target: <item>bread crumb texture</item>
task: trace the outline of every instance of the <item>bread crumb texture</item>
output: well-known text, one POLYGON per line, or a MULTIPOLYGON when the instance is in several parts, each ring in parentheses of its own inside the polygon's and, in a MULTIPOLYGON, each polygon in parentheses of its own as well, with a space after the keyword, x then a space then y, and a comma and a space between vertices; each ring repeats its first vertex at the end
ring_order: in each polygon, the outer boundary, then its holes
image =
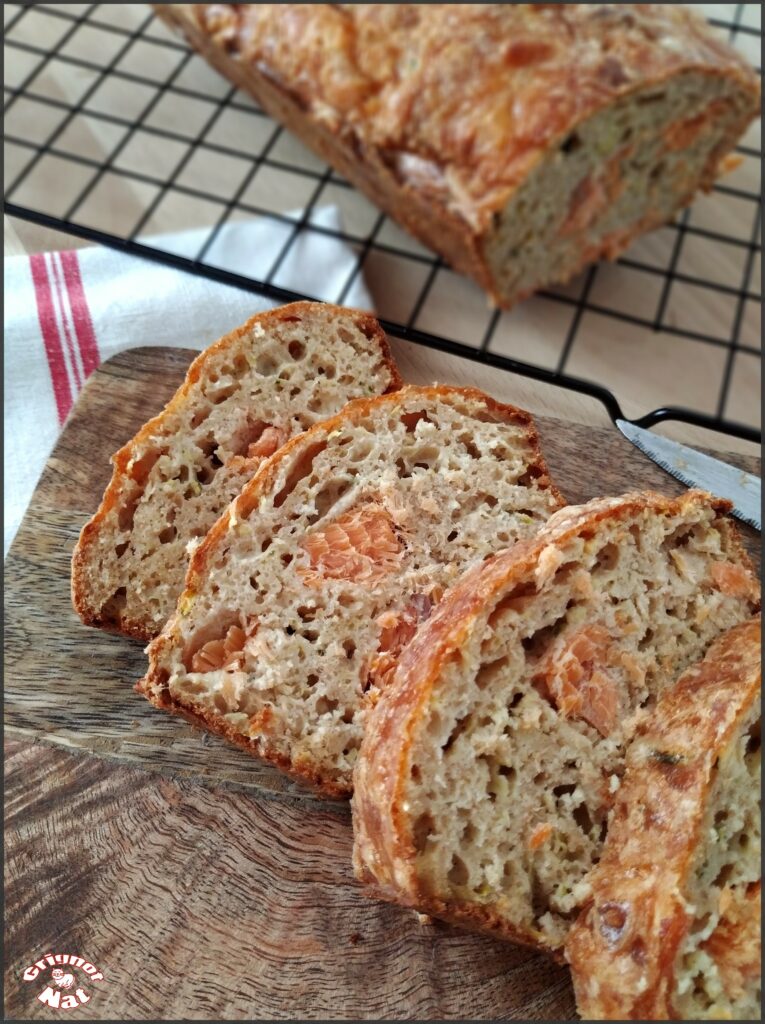
POLYGON ((185 382, 164 411, 149 423, 114 457, 114 474, 99 511, 83 531, 73 559, 73 595, 75 606, 86 623, 150 639, 158 633, 173 611, 182 588, 189 555, 260 465, 291 437, 336 412, 351 398, 381 394, 401 384, 380 325, 368 314, 303 301, 257 316, 206 350, 193 362, 185 382))
POLYGON ((678 674, 700 658, 720 633, 750 617, 759 607, 759 587, 722 504, 698 491, 673 500, 646 492, 562 509, 531 539, 467 572, 401 656, 397 671, 369 719, 355 777, 354 816, 356 873, 382 896, 455 921, 558 952, 574 920, 591 895, 590 872, 601 856, 610 810, 621 797, 625 750, 637 727, 678 674))
POLYGON ((605 849, 589 881, 592 893, 567 942, 579 1009, 583 1018, 622 1019, 750 1020, 760 1017, 760 881, 761 877, 760 748, 761 621, 758 617, 725 633, 710 649, 705 659, 688 670, 661 698, 641 726, 628 752, 625 780, 613 809, 605 849))
POLYGON ((473 390, 410 387, 382 398, 352 403, 341 414, 287 444, 251 482, 195 554, 176 616, 150 649, 150 671, 140 687, 155 704, 193 711, 212 727, 331 793, 347 794, 362 734, 364 711, 386 684, 397 655, 464 567, 533 533, 562 503, 539 452, 537 436, 529 416, 473 390))

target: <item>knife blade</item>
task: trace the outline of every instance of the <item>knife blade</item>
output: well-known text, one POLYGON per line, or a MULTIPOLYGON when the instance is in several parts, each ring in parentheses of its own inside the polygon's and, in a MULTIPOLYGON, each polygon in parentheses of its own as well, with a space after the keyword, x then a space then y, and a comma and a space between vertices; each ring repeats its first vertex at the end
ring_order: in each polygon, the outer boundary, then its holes
POLYGON ((739 518, 761 532, 761 482, 759 478, 674 440, 669 439, 621 419, 616 419, 616 425, 625 437, 642 452, 663 469, 687 486, 700 488, 732 502, 733 513, 739 518))

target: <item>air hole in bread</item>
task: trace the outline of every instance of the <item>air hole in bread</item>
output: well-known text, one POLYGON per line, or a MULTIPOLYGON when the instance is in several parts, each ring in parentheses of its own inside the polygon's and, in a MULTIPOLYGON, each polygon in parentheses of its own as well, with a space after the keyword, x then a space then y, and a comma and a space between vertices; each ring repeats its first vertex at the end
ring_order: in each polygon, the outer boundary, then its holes
POLYGON ((265 351, 259 354, 255 362, 255 369, 258 374, 262 376, 272 376, 280 369, 281 363, 272 352, 265 351))
POLYGON ((339 705, 337 700, 321 696, 317 701, 315 706, 317 714, 322 715, 330 714, 337 709, 339 705))
POLYGON ((142 492, 137 492, 131 500, 127 501, 119 510, 117 519, 119 530, 125 532, 129 531, 132 529, 135 512, 142 496, 142 492))
POLYGON ((455 541, 459 535, 457 530, 453 530, 448 534, 446 539, 449 544, 455 541))
POLYGON ((312 525, 325 516, 341 497, 347 493, 351 486, 351 481, 346 478, 340 478, 327 482, 317 493, 314 500, 315 511, 312 515, 308 516, 306 521, 308 525, 312 525))
POLYGON ((122 556, 129 547, 129 541, 124 542, 116 545, 115 548, 115 552, 118 558, 122 556))
POLYGON ((368 321, 364 321, 356 324, 357 327, 362 334, 370 340, 372 340, 375 336, 375 332, 373 326, 368 321))
POLYGON ((760 751, 761 743, 761 724, 759 719, 751 727, 747 735, 745 757, 753 757, 760 751))
POLYGON ((213 434, 211 432, 196 441, 196 446, 201 450, 205 457, 211 456, 218 446, 217 442, 213 434))
POLYGON ((469 872, 467 866, 464 861, 456 852, 452 857, 451 865, 447 877, 452 886, 459 888, 464 887, 469 882, 469 872))
POLYGON ((401 421, 405 427, 407 432, 414 433, 418 423, 423 422, 429 423, 432 422, 425 409, 410 413, 402 414, 401 421))
POLYGON ((354 641, 347 638, 342 644, 343 649, 345 653, 347 659, 350 660, 354 657, 356 650, 356 645, 354 641))
POLYGON ((304 345, 301 341, 294 339, 288 344, 288 351, 291 358, 296 361, 301 360, 305 355, 306 350, 304 345))
POLYGON ((171 525, 162 529, 158 534, 158 539, 161 544, 171 543, 177 536, 177 528, 171 525))
POLYGON ((249 370, 249 362, 243 353, 237 353, 233 360, 233 368, 231 372, 231 375, 240 380, 249 370))
POLYGON ((581 146, 581 140, 577 133, 573 132, 567 136, 561 145, 561 151, 566 154, 569 154, 577 151, 581 146))
POLYGON ((458 439, 467 453, 474 459, 479 459, 482 457, 482 453, 473 440, 468 434, 462 434, 457 437, 458 439))
POLYGON ((648 627, 641 638, 638 643, 638 649, 643 650, 648 649, 652 644, 654 637, 654 630, 650 627, 648 627))
POLYGON ((311 474, 314 460, 327 448, 326 442, 321 442, 311 446, 300 455, 291 470, 283 487, 274 497, 273 504, 275 508, 281 507, 300 481, 311 474))
POLYGON ((563 784, 553 788, 552 792, 555 797, 559 797, 572 794, 577 788, 575 784, 563 784))
POLYGON ((231 383, 220 388, 214 391, 210 391, 206 392, 206 397, 211 401, 213 405, 220 405, 235 394, 239 389, 237 383, 231 383))
POLYGON ((101 610, 101 617, 104 622, 109 623, 119 623, 125 608, 127 600, 127 592, 125 587, 121 587, 117 589, 103 606, 101 610))
POLYGON ((334 379, 336 375, 336 370, 335 365, 329 364, 317 366, 317 372, 320 376, 324 376, 328 379, 334 379))
POLYGON ((495 629, 498 622, 509 611, 521 611, 527 599, 533 598, 536 593, 536 585, 526 582, 516 587, 496 604, 488 619, 488 629, 495 629))
POLYGON ((508 663, 507 657, 503 656, 491 662, 482 665, 476 676, 476 686, 480 689, 484 689, 492 683, 506 670, 508 663))
POLYGON ((210 415, 212 411, 212 407, 202 407, 195 410, 189 421, 191 429, 197 429, 210 415))
POLYGON ((677 528, 664 539, 663 546, 667 548, 681 548, 687 546, 694 531, 693 527, 683 524, 677 528))
POLYGON ((447 753, 462 733, 466 730, 470 716, 466 715, 459 719, 452 730, 446 742, 442 747, 443 752, 447 753))
POLYGON ((637 97, 635 101, 638 106, 646 106, 658 103, 664 100, 665 96, 664 90, 659 92, 645 94, 637 97))
POLYGON ((157 449, 146 452, 140 459, 133 461, 130 470, 130 476, 139 484, 143 485, 148 478, 149 474, 161 455, 166 453, 166 449, 157 449))
POLYGON ((582 832, 588 837, 592 834, 593 828, 593 823, 588 809, 585 803, 581 803, 573 809, 572 815, 574 820, 582 832))
POLYGON ((617 567, 619 560, 620 553, 618 545, 614 542, 610 542, 601 548, 597 555, 595 568, 604 571, 611 571, 617 567))

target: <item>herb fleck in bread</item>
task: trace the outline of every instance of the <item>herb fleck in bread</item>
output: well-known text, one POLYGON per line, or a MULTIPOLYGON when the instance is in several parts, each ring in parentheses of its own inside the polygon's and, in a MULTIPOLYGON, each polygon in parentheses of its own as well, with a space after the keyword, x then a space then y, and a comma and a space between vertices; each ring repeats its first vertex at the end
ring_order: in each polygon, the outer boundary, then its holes
POLYGON ((154 4, 155 11, 223 74, 246 91, 402 225, 487 290, 496 302, 507 307, 539 287, 570 277, 589 260, 615 257, 636 236, 671 219, 701 189, 711 188, 723 161, 759 109, 759 82, 754 70, 695 13, 672 4, 154 4))
POLYGON ((300 302, 257 315, 207 349, 191 364, 186 380, 164 411, 144 426, 113 458, 114 474, 95 517, 84 527, 72 561, 72 602, 85 623, 146 640, 156 636, 173 611, 184 582, 189 541, 199 541, 264 460, 289 438, 336 412, 350 399, 392 391, 402 383, 379 324, 366 313, 316 303, 300 302))
POLYGON ((608 814, 623 768, 625 747, 641 714, 679 673, 696 660, 722 631, 748 618, 758 607, 759 588, 723 502, 697 491, 672 500, 648 491, 559 510, 535 536, 464 574, 402 655, 393 679, 368 719, 354 776, 355 872, 381 896, 455 922, 559 952, 571 923, 589 895, 587 875, 600 856, 608 814))
POLYGON ((350 792, 353 765, 361 739, 365 693, 385 683, 397 653, 437 603, 445 586, 467 565, 534 532, 562 502, 547 473, 531 416, 471 389, 408 387, 392 395, 351 403, 339 415, 292 440, 265 464, 194 554, 177 613, 149 649, 150 669, 138 688, 157 706, 183 713, 316 786, 327 795, 342 796, 350 792))
POLYGON ((759 617, 729 631, 711 647, 705 659, 690 669, 660 698, 652 714, 642 723, 629 749, 625 779, 617 795, 601 860, 588 879, 591 894, 565 945, 571 966, 579 1011, 584 1019, 617 1019, 752 1020, 760 1018, 760 743, 761 625, 759 617))

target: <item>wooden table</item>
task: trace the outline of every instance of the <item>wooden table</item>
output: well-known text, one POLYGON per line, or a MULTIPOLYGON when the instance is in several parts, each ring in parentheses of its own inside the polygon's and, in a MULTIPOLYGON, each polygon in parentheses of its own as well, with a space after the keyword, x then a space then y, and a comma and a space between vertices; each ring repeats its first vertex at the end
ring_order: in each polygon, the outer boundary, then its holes
MULTIPOLYGON (((96 999, 71 1013, 78 1018, 242 1019, 254 1011, 274 1017, 381 1018, 405 994, 411 1018, 454 1017, 454 996, 464 975, 474 987, 467 1002, 486 1017, 502 1018, 545 978, 545 1004, 527 1006, 527 1013, 542 1017, 571 1012, 567 973, 527 951, 417 920, 393 907, 379 906, 375 914, 359 915, 359 896, 350 879, 348 809, 317 804, 308 814, 304 805, 147 771, 27 739, 6 740, 6 895, 8 911, 7 1015, 51 1017, 34 999, 33 987, 20 980, 19 969, 45 952, 70 952, 93 958, 106 977, 96 999), (342 977, 345 991, 365 992, 365 1005, 338 1002, 336 979, 342 977), (237 954, 222 959, 223 949, 237 954)), ((609 422, 597 403, 561 390, 503 376, 500 396, 544 415, 597 427, 609 422)), ((413 346, 398 349, 410 379, 460 381, 497 391, 497 371, 413 346)), ((5 222, 5 254, 78 244, 39 229, 5 222)), ((667 431, 680 439, 714 445, 714 437, 676 425, 667 431)), ((751 454, 752 446, 730 443, 730 447, 751 454)))

